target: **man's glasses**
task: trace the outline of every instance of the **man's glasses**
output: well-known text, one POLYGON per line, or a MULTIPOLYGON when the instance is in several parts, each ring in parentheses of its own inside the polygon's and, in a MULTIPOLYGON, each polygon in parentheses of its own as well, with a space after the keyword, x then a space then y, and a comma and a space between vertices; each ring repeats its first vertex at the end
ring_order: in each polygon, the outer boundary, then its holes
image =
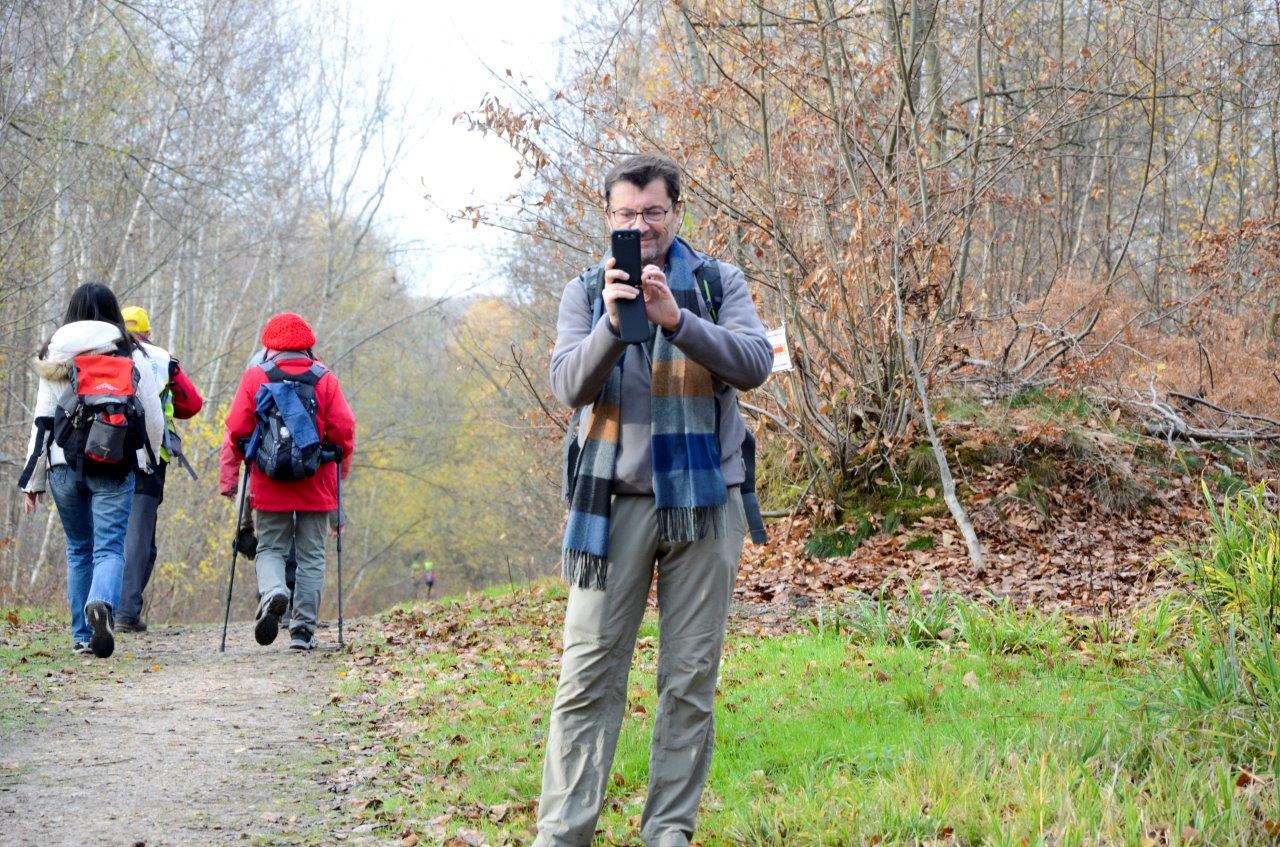
POLYGON ((673 207, 658 207, 654 206, 638 211, 631 209, 618 209, 608 210, 608 214, 612 223, 619 228, 627 226, 632 223, 639 217, 643 217, 646 223, 653 224, 661 223, 671 211, 673 207))

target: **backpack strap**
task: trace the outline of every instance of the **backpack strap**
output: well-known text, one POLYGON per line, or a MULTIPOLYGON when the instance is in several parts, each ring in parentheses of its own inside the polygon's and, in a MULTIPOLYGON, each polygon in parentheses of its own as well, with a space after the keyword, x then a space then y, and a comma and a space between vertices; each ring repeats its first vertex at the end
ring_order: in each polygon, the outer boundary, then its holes
POLYGON ((596 264, 583 273, 583 279, 592 313, 591 326, 594 327, 599 320, 603 313, 602 293, 604 282, 604 264, 596 264))
POLYGON ((724 300, 723 285, 720 268, 718 260, 709 258, 695 270, 695 277, 712 321, 718 324, 720 308, 724 300))
POLYGON ((328 371, 325 367, 315 362, 305 371, 296 374, 284 371, 274 360, 268 360, 260 366, 270 382, 294 381, 314 387, 328 371))
POLYGON ((325 367, 314 361, 311 366, 305 371, 296 375, 292 375, 292 379, 307 385, 314 387, 328 371, 325 367))
POLYGON ((745 475, 744 481, 740 490, 746 519, 751 538, 754 543, 761 544, 767 542, 767 537, 755 487, 756 469, 756 444, 753 434, 747 428, 742 446, 745 475))

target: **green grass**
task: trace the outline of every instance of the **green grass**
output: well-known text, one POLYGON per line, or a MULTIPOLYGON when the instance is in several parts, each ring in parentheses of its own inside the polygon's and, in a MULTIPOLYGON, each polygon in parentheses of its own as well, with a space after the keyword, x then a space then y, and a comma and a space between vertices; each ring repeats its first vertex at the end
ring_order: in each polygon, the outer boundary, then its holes
MULTIPOLYGON (((949 597, 911 595, 898 603, 869 599, 819 613, 802 631, 768 637, 730 632, 718 695, 716 746, 696 841, 705 845, 967 844, 1018 845, 1181 844, 1272 843, 1265 828, 1280 818, 1275 782, 1269 772, 1240 787, 1241 761, 1230 743, 1176 720, 1166 696, 1185 669, 1179 652, 1188 641, 1188 620, 1176 602, 1156 603, 1123 620, 1082 621, 949 597)), ((557 674, 556 645, 564 602, 561 588, 546 586, 480 595, 426 610, 401 610, 388 616, 382 643, 367 642, 353 672, 338 683, 338 704, 374 745, 377 775, 366 786, 377 802, 362 813, 391 835, 413 830, 429 843, 457 835, 461 828, 481 831, 493 844, 531 841, 547 718, 557 674)), ((598 843, 637 844, 655 696, 656 618, 648 617, 642 628, 598 843)))
POLYGON ((1034 410, 1048 420, 1059 421, 1066 419, 1083 420, 1097 413, 1098 408, 1093 400, 1085 394, 1076 391, 1068 392, 1048 391, 1037 388, 1029 388, 1016 393, 1007 403, 1010 408, 1021 408, 1034 410))
POLYGON ((0 607, 0 732, 7 732, 39 721, 41 704, 52 689, 78 685, 87 680, 101 680, 131 668, 137 663, 131 651, 119 651, 107 662, 72 654, 67 610, 36 607, 0 607))
POLYGON ((66 622, 51 610, 32 607, 0 607, 0 731, 12 730, 34 719, 37 715, 28 694, 33 688, 37 689, 46 681, 60 675, 64 667, 77 664, 69 650, 70 642, 66 622))

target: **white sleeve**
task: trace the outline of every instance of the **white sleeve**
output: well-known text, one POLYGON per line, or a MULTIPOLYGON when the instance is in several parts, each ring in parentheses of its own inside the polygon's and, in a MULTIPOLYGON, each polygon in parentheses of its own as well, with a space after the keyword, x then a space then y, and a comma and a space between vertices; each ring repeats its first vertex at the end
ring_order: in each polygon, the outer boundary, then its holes
POLYGON ((146 361, 138 362, 136 353, 134 357, 139 375, 139 393, 144 412, 147 435, 152 454, 158 459, 163 440, 165 424, 163 409, 160 402, 159 393, 150 364, 146 361))
POLYGON ((26 492, 43 492, 46 488, 49 442, 52 438, 52 427, 57 398, 52 385, 42 377, 39 381, 37 397, 33 413, 33 418, 24 465, 19 481, 19 488, 26 492))

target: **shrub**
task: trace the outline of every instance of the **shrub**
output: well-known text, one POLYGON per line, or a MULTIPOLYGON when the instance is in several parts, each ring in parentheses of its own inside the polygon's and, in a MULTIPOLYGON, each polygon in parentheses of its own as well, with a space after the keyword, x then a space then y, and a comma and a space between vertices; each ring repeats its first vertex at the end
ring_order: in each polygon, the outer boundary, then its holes
POLYGON ((1220 508, 1216 507, 1207 486, 1203 488, 1210 524, 1206 539, 1197 544, 1170 552, 1167 558, 1208 611, 1226 613, 1235 618, 1254 619, 1274 631, 1280 590, 1280 518, 1267 505, 1265 485, 1259 485, 1230 496, 1220 508))
POLYGON ((1180 727, 1197 731, 1202 740, 1248 769, 1280 770, 1277 743, 1280 733, 1280 643, 1277 639, 1277 602, 1280 598, 1280 519, 1268 508, 1265 484, 1230 495, 1219 508, 1204 488, 1210 524, 1205 538, 1197 544, 1168 553, 1166 559, 1178 571, 1195 623, 1191 644, 1183 650, 1180 670, 1156 704, 1180 727))

